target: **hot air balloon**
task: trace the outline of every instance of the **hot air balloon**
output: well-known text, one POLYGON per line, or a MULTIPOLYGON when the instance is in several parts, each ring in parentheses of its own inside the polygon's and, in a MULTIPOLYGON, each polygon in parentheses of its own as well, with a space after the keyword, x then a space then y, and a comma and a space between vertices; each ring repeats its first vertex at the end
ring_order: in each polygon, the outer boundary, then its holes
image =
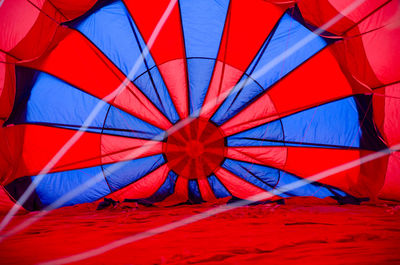
MULTIPOLYGON (((227 198, 245 199, 261 192, 273 190, 385 148, 398 139, 397 110, 398 102, 377 100, 375 92, 392 83, 397 87, 398 76, 370 85, 370 73, 357 68, 367 63, 360 39, 368 37, 358 28, 378 10, 384 10, 384 6, 364 3, 357 19, 346 21, 317 35, 312 31, 340 12, 326 4, 326 13, 315 10, 313 1, 304 1, 300 4, 262 1, 179 1, 173 8, 147 53, 147 45, 169 2, 127 1, 100 1, 83 15, 59 21, 44 51, 25 60, 13 59, 15 73, 8 74, 0 99, 9 102, 15 84, 15 101, 0 109, 4 123, 0 129, 1 153, 0 159, 2 184, 10 196, 17 200, 64 144, 80 130, 94 109, 100 109, 79 140, 66 152, 37 185, 24 207, 33 210, 41 209, 97 175, 102 175, 103 179, 63 205, 70 205, 96 201, 106 196, 119 201, 127 199, 153 204, 202 203, 227 198), (391 109, 383 115, 383 108, 391 109)), ((333 197, 341 202, 376 197, 385 182, 396 183, 396 187, 388 196, 398 196, 398 164, 385 158, 359 166, 281 194, 281 198, 296 196, 333 197)), ((382 95, 396 94, 398 89, 386 88, 382 95)))

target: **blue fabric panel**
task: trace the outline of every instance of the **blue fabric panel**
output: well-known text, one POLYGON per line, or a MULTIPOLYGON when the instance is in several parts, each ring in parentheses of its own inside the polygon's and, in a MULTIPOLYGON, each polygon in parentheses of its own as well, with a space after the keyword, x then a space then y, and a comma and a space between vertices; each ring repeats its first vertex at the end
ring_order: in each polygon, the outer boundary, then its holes
POLYGON ((153 195, 146 199, 144 199, 150 203, 154 203, 157 202, 162 201, 174 193, 174 189, 177 177, 177 173, 176 175, 173 171, 170 171, 166 179, 162 185, 153 195))
POLYGON ((181 14, 182 24, 187 57, 197 57, 216 58, 219 49, 220 41, 223 31, 224 25, 229 3, 229 0, 217 0, 195 1, 184 1, 180 0, 179 3, 181 14))
POLYGON ((215 60, 199 58, 192 58, 187 60, 187 67, 189 83, 190 114, 197 117, 203 104, 205 96, 206 96, 210 81, 213 71, 215 60))
MULTIPOLYGON (((145 43, 129 13, 124 4, 120 1, 114 1, 85 17, 73 26, 83 34, 97 46, 125 75, 128 75, 132 70, 138 58, 141 58, 140 62, 140 66, 130 80, 134 80, 149 69, 156 65, 150 54, 148 54, 145 61, 143 60, 142 51, 145 47, 145 43)), ((154 87, 150 79, 148 78, 135 83, 138 87, 157 107, 162 112, 173 122, 176 120, 177 115, 169 96, 163 96, 168 94, 164 84, 154 87), (157 99, 157 91, 160 95, 161 102, 157 99)), ((164 83, 159 76, 158 69, 151 72, 154 73, 158 83, 164 83)))
MULTIPOLYGON (((72 26, 82 33, 90 40, 110 59, 116 64, 123 73, 128 74, 133 67, 137 59, 142 57, 140 48, 135 37, 134 30, 136 34, 139 31, 133 22, 129 13, 122 1, 115 1, 97 10, 88 16, 85 17, 76 24, 72 26)), ((139 69, 133 78, 134 78, 147 70, 142 60, 142 62, 139 69)), ((147 59, 148 66, 151 68, 156 65, 150 56, 147 59)), ((141 47, 145 47, 144 40, 139 38, 141 47)))
POLYGON ((227 138, 227 146, 234 146, 304 146, 302 147, 310 146, 314 147, 318 146, 326 148, 338 148, 359 147, 361 132, 358 113, 355 102, 353 97, 351 97, 319 106, 291 115, 280 120, 274 121, 231 136, 227 138))
POLYGON ((212 76, 215 60, 207 60, 216 58, 218 54, 220 42, 223 32, 227 12, 229 4, 229 0, 188 1, 183 1, 179 1, 184 39, 187 59, 187 66, 189 85, 189 98, 190 114, 194 116, 199 116, 197 112, 201 107, 212 76))
POLYGON ((197 180, 189 180, 188 185, 188 193, 189 201, 192 203, 199 203, 203 202, 199 188, 197 180))
MULTIPOLYGON (((280 170, 273 168, 261 165, 227 159, 223 165, 223 167, 247 181, 263 189, 269 191, 275 189, 279 191, 279 188, 292 183, 301 179, 301 178, 280 170)), ((320 198, 323 198, 336 195, 330 191, 326 186, 318 183, 307 183, 306 185, 289 191, 283 194, 278 195, 282 197, 299 196, 312 196, 320 198)), ((346 193, 334 188, 330 188, 338 194, 342 196, 346 196, 346 193)))
POLYGON ((282 142, 284 139, 283 130, 281 122, 278 120, 254 128, 231 136, 227 138, 227 146, 268 146, 283 145, 282 142))
MULTIPOLYGON (((43 72, 38 72, 37 79, 31 90, 31 94, 26 106, 26 116, 19 117, 20 120, 16 122, 25 123, 55 123, 65 125, 70 125, 81 126, 90 113, 100 100, 86 93, 81 91, 59 79, 43 72)), ((101 128, 105 118, 108 106, 106 103, 90 125, 91 126, 101 128)))
MULTIPOLYGON (((289 15, 285 14, 279 22, 274 34, 265 43, 245 73, 253 78, 265 90, 270 87, 313 55, 327 45, 326 41, 322 38, 318 37, 314 39, 293 54, 284 59, 264 74, 259 76, 254 76, 257 72, 280 55, 285 54, 285 51, 294 46, 298 42, 312 33, 289 15)), ((233 92, 220 108, 213 119, 219 125, 233 116, 246 106, 245 105, 261 93, 259 86, 251 85, 246 85, 241 89, 233 92), (234 100, 229 98, 236 98, 234 100)), ((245 76, 240 80, 242 81, 247 77, 245 76)))
MULTIPOLYGON (((314 183, 310 183, 312 184, 307 184, 303 186, 293 190, 289 191, 285 194, 280 194, 279 196, 283 197, 298 196, 312 196, 320 198, 325 198, 329 196, 334 196, 334 194, 327 188, 322 185, 314 183)), ((276 188, 278 191, 280 187, 290 184, 299 180, 301 180, 302 179, 286 172, 281 171, 280 178, 278 185, 277 184, 276 188)))
POLYGON ((117 135, 148 139, 161 140, 163 139, 163 130, 162 130, 139 119, 115 107, 111 106, 109 111, 107 117, 106 121, 104 125, 104 133, 117 134, 117 135))
POLYGON ((226 169, 238 176, 251 183, 265 190, 271 190, 276 185, 279 180, 279 170, 276 169, 250 163, 232 160, 227 158, 222 166, 226 169))
MULTIPOLYGON (((73 129, 79 129, 95 107, 101 100, 76 88, 57 78, 43 72, 39 72, 37 79, 31 90, 31 94, 26 106, 26 115, 19 117, 18 123, 43 123, 58 124, 54 127, 73 129)), ((93 132, 101 133, 105 118, 107 117, 104 133, 150 139, 157 135, 162 134, 162 130, 145 122, 106 103, 89 126, 88 131, 93 132), (110 109, 107 115, 108 108, 110 109)))
POLYGON ((109 184, 112 190, 115 191, 124 187, 140 179, 160 166, 165 163, 164 159, 162 155, 153 156, 127 161, 115 163, 113 164, 103 165, 104 173, 109 184), (116 169, 111 174, 111 170, 117 163, 120 168, 116 169))
POLYGON ((224 186, 215 176, 216 175, 211 175, 211 176, 207 178, 210 186, 216 198, 223 198, 227 197, 232 196, 230 193, 224 186))
MULTIPOLYGON (((64 195, 81 185, 93 177, 99 174, 102 176, 102 171, 100 166, 82 169, 46 174, 36 188, 36 192, 44 205, 49 205, 53 203, 64 195)), ((63 206, 73 205, 81 203, 93 202, 109 194, 110 190, 107 185, 103 176, 100 181, 64 204, 63 206)), ((32 182, 36 177, 38 176, 32 176, 32 182)))
POLYGON ((211 119, 213 121, 217 124, 221 125, 229 119, 233 117, 237 113, 231 112, 235 106, 239 106, 243 107, 250 104, 257 95, 261 94, 264 90, 260 85, 251 78, 245 80, 245 78, 249 76, 246 75, 241 79, 246 81, 243 82, 241 87, 236 87, 226 99, 216 112, 211 119))
POLYGON ((285 141, 295 142, 300 144, 305 143, 335 145, 347 147, 359 147, 361 130, 360 129, 358 113, 355 102, 353 97, 350 97, 313 108, 300 112, 284 118, 282 120, 284 131, 285 141))

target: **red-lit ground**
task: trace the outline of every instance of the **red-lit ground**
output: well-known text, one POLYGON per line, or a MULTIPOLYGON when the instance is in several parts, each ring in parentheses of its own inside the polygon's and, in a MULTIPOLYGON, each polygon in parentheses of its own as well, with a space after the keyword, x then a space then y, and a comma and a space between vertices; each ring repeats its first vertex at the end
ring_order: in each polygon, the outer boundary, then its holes
MULTIPOLYGON (((400 264, 400 204, 374 206, 368 205, 357 206, 351 205, 340 206, 323 201, 317 206, 314 200, 309 205, 307 200, 294 199, 283 205, 272 204, 242 207, 166 233, 148 238, 117 249, 96 257, 79 262, 85 264, 268 264, 311 264, 400 264)), ((166 208, 149 207, 129 208, 119 207, 97 211, 95 203, 56 210, 26 230, 0 243, 0 264, 33 264, 78 253, 142 231, 174 221, 210 209, 211 205, 182 206, 166 208)), ((14 220, 12 226, 28 218, 33 213, 20 213, 14 220)))

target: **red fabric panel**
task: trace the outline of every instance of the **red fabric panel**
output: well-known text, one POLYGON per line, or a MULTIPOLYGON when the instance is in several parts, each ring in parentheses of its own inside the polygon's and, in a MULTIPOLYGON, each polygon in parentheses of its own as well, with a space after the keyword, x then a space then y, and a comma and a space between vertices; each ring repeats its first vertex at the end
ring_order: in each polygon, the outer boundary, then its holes
MULTIPOLYGON (((288 147, 287 161, 284 168, 281 169, 298 176, 305 178, 343 164, 360 158, 360 151, 356 150, 331 149, 317 148, 288 147)), ((360 167, 356 167, 345 171, 329 176, 318 181, 318 182, 334 186, 352 194, 358 195, 359 191, 354 189, 358 181, 358 177, 360 172, 360 167)))
POLYGON ((253 1, 231 1, 227 16, 223 35, 221 40, 219 52, 211 83, 202 106, 206 108, 202 112, 201 116, 207 118, 211 117, 212 115, 228 94, 224 92, 228 92, 239 80, 243 73, 248 67, 254 58, 269 34, 283 13, 283 10, 265 1, 255 0, 253 1))
MULTIPOLYGON (((351 0, 303 0, 298 2, 299 7, 302 14, 305 20, 311 24, 319 27, 331 20, 334 17, 343 11, 352 4, 355 2, 351 0)), ((382 5, 388 0, 369 0, 363 2, 344 17, 328 29, 327 30, 337 35, 341 35, 347 30, 363 19, 376 9, 382 5)))
POLYGON ((187 82, 187 74, 186 70, 185 59, 176 59, 163 64, 158 66, 159 71, 163 76, 164 81, 168 89, 170 96, 179 116, 182 118, 186 118, 188 115, 189 108, 187 82))
POLYGON ((400 143, 400 122, 399 124, 400 116, 400 83, 398 83, 393 85, 385 87, 384 89, 378 90, 373 92, 377 92, 377 95, 373 96, 379 99, 384 98, 384 106, 380 105, 374 105, 374 110, 375 116, 379 115, 380 113, 384 113, 384 119, 378 124, 380 131, 384 138, 388 146, 391 146, 400 143))
MULTIPOLYGON (((297 176, 305 178, 331 168, 360 158, 360 151, 356 150, 330 149, 319 148, 289 147, 229 147, 227 153, 227 157, 233 159, 272 167, 289 172, 297 176)), ((337 187, 353 194, 359 194, 364 191, 358 187, 360 168, 357 167, 341 173, 326 177, 319 182, 337 187)), ((366 150, 364 154, 369 154, 366 150)))
POLYGON ((25 128, 25 126, 10 126, 8 127, 0 127, 0 184, 5 185, 11 182, 16 178, 21 177, 15 174, 19 168, 23 167, 22 152, 25 128))
POLYGON ((184 202, 188 201, 188 179, 184 177, 178 176, 177 180, 176 181, 174 189, 174 193, 168 197, 163 201, 158 203, 155 203, 155 205, 167 206, 174 205, 184 202))
POLYGON ((107 135, 103 134, 101 137, 101 144, 102 164, 107 163, 112 163, 121 161, 126 160, 130 160, 154 155, 162 153, 162 142, 151 141, 147 140, 131 138, 111 135, 107 135))
POLYGON ((216 199, 216 198, 206 178, 200 178, 202 179, 198 179, 198 183, 202 199, 207 202, 215 201, 216 199))
MULTIPOLYGON (((125 76, 100 51, 81 34, 74 30, 64 28, 58 32, 56 43, 58 43, 47 55, 33 62, 24 63, 23 65, 49 73, 82 90, 92 95, 101 99, 116 90, 124 80, 125 76)), ((162 129, 166 129, 171 126, 170 122, 156 108, 139 90, 139 89, 130 82, 126 86, 111 103, 115 106, 141 119, 162 129)))
POLYGON ((400 176, 399 178, 400 170, 400 152, 395 152, 397 153, 394 153, 389 157, 387 170, 385 179, 384 184, 378 195, 380 197, 378 198, 400 201, 400 176))
POLYGON ((7 51, 12 55, 19 59, 31 59, 41 55, 45 50, 53 37, 60 22, 62 22, 62 15, 56 10, 52 4, 47 1, 42 0, 34 1, 18 0, 12 1, 5 1, 0 10, 0 18, 4 21, 0 30, 1 34, 0 41, 0 49, 7 51))
POLYGON ((125 199, 140 199, 149 197, 155 193, 161 186, 164 182, 167 177, 170 170, 167 165, 163 165, 157 169, 135 182, 115 192, 110 195, 111 198, 118 201, 122 201, 125 199))
MULTIPOLYGON (((38 174, 40 171, 53 157, 62 147, 77 131, 66 129, 33 125, 18 125, 18 126, 11 127, 14 128, 24 127, 22 161, 23 159, 23 164, 18 169, 18 176, 28 176, 38 174)), ((100 165, 101 163, 100 154, 100 134, 90 133, 84 133, 82 137, 71 147, 54 167, 51 172, 67 170, 100 165)))
POLYGON ((268 92, 280 116, 284 117, 293 113, 331 101, 351 95, 353 91, 350 85, 343 74, 338 64, 329 49, 324 49, 295 70, 271 88, 268 92))
MULTIPOLYGON (((122 160, 126 160, 154 155, 162 153, 162 146, 161 142, 155 142, 118 136, 104 135, 93 133, 85 132, 79 140, 71 147, 50 172, 69 170, 97 166, 101 164, 117 162, 122 160), (141 151, 129 155, 132 151, 148 144, 149 145, 141 151)), ((19 125, 10 127, 10 137, 20 137, 23 139, 18 144, 23 145, 21 161, 23 164, 19 165, 18 170, 17 177, 29 175, 36 175, 53 157, 62 147, 77 131, 52 127, 32 125, 19 125), (20 131, 23 130, 23 135, 20 131)), ((15 157, 16 161, 19 161, 19 157, 15 157)), ((18 146, 15 147, 18 151, 18 146)))
MULTIPOLYGON (((379 81, 384 84, 388 84, 400 80, 400 54, 398 45, 400 42, 400 24, 399 19, 400 1, 392 1, 358 25, 358 28, 361 33, 379 28, 379 30, 373 31, 360 37, 365 51, 366 58, 374 74, 379 81)), ((347 46, 352 45, 353 40, 349 40, 347 46)), ((348 35, 352 35, 350 31, 348 35)))
POLYGON ((374 88, 400 80, 400 54, 396 45, 400 40, 400 30, 397 11, 400 7, 399 1, 391 1, 367 18, 346 34, 346 39, 332 46, 336 51, 336 55, 350 78, 360 85, 374 89, 374 88))
MULTIPOLYGON (((361 197, 368 197, 372 201, 376 200, 379 192, 382 188, 384 186, 386 171, 387 170, 389 157, 385 155, 384 157, 365 163, 360 166, 360 174, 356 185, 354 188, 355 194, 361 197)), ((361 150, 361 157, 365 156, 371 153, 371 151, 367 151, 361 150)))
POLYGON ((386 100, 385 93, 385 87, 379 89, 375 89, 373 92, 372 104, 373 108, 373 119, 374 123, 382 136, 385 143, 387 144, 387 140, 385 135, 384 132, 385 110, 385 104, 386 100))
POLYGON ((390 86, 385 87, 385 109, 384 134, 386 137, 388 145, 391 146, 400 143, 400 87, 400 83, 390 86))
POLYGON ((246 199, 249 197, 256 195, 260 193, 266 192, 266 191, 246 181, 227 170, 223 168, 220 168, 215 171, 216 176, 229 191, 232 195, 242 199, 246 199))
POLYGON ((287 147, 266 147, 258 146, 256 147, 228 147, 226 157, 236 160, 259 164, 268 166, 282 169, 285 165, 287 156, 287 147))
POLYGON ((244 72, 247 68, 259 50, 269 34, 283 13, 284 10, 279 8, 276 6, 261 0, 255 0, 251 1, 231 1, 220 46, 219 54, 217 59, 244 72))
POLYGON ((306 109, 331 101, 351 95, 354 91, 341 71, 337 62, 329 49, 324 49, 282 79, 266 92, 266 93, 244 109, 238 114, 221 126, 221 128, 227 136, 279 118, 282 118, 296 112, 306 109))
POLYGON ((9 63, 8 56, 0 52, 0 127, 5 122, 11 113, 14 102, 15 94, 15 68, 13 64, 9 63))
MULTIPOLYGON (((175 5, 170 15, 161 29, 158 36, 150 50, 154 60, 158 66, 165 83, 180 117, 184 118, 188 116, 188 110, 187 89, 188 91, 185 60, 178 60, 171 62, 167 65, 162 64, 177 59, 182 59, 186 57, 185 52, 184 43, 178 4, 175 5)), ((166 9, 170 1, 156 1, 152 0, 144 1, 132 1, 126 0, 125 3, 146 43, 148 42, 156 26, 166 9)))
POLYGON ((92 7, 97 1, 98 0, 51 0, 51 2, 63 16, 66 19, 70 20, 82 15, 92 7))
POLYGON ((229 120, 220 127, 224 134, 228 136, 237 133, 257 126, 273 120, 279 119, 279 116, 273 103, 269 95, 266 93, 247 106, 240 112, 231 119, 229 120))

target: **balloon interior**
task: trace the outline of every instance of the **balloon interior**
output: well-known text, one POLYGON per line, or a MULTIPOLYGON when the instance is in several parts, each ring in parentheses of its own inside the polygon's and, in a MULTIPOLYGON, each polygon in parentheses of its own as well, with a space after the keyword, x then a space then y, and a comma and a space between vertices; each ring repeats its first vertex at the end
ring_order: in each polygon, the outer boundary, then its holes
POLYGON ((258 203, 281 202, 298 196, 317 203, 328 199, 340 204, 358 204, 386 199, 397 202, 400 198, 400 155, 396 149, 378 159, 341 170, 335 168, 392 147, 400 142, 400 104, 399 1, 260 1, 221 0, 217 1, 137 1, 125 0, 103 1, 46 1, 4 0, 0 9, 0 57, 0 180, 6 194, 15 202, 28 192, 28 198, 19 204, 31 211, 104 201, 103 206, 125 201, 162 207, 186 204, 218 204, 247 199, 268 191, 272 195, 258 203), (331 169, 331 173, 314 182, 307 178, 331 169), (292 183, 303 183, 298 187, 286 190, 292 183), (19 23, 16 17, 26 17, 19 23))

